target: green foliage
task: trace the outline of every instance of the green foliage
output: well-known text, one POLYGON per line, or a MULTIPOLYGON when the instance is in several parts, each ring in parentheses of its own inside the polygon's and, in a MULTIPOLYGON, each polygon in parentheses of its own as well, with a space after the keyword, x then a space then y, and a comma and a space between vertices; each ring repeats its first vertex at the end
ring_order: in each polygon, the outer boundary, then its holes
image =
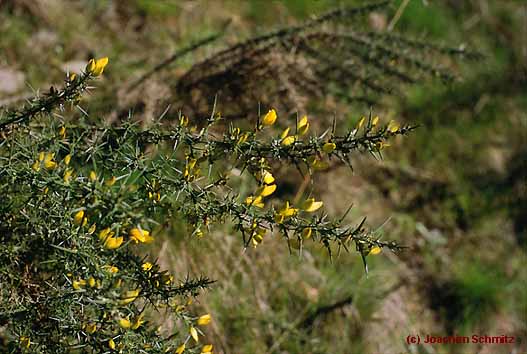
POLYGON ((348 251, 353 245, 365 261, 369 253, 378 254, 382 248, 400 249, 395 243, 383 241, 364 227, 364 219, 358 226, 348 226, 317 212, 324 203, 308 197, 296 207, 287 202, 265 208, 265 201, 277 188, 270 163, 290 163, 305 174, 327 168, 329 159, 351 164, 350 154, 358 149, 376 155, 395 135, 404 135, 414 128, 392 122, 381 126, 378 117, 362 118, 354 130, 338 136, 334 128, 319 136, 306 136, 310 126, 307 116, 298 120, 295 128, 288 128, 278 137, 269 136, 265 131, 277 121, 277 113, 272 109, 257 121, 253 129, 245 132, 230 125, 218 136, 220 117, 213 112, 204 127, 189 126, 189 118, 180 115, 177 126, 163 126, 161 118, 145 130, 131 121, 125 121, 119 126, 89 124, 84 120, 64 122, 63 114, 69 114, 68 106, 77 106, 92 80, 103 72, 107 59, 91 60, 82 76, 69 76, 62 89, 51 88, 49 92, 30 101, 20 110, 7 112, 0 120, 3 138, 0 144, 0 191, 3 196, 1 234, 4 247, 0 253, 3 272, 0 315, 7 327, 8 351, 15 352, 17 347, 37 353, 98 352, 109 349, 130 352, 141 350, 163 353, 189 341, 186 329, 167 336, 161 336, 142 318, 154 309, 164 308, 188 327, 197 342, 196 319, 184 309, 188 299, 212 283, 207 278, 177 279, 158 266, 150 256, 140 256, 136 246, 150 243, 170 225, 170 220, 184 220, 191 234, 199 238, 204 237, 211 225, 229 221, 242 237, 244 247, 257 246, 264 241, 268 233, 279 232, 290 248, 301 249, 303 242, 312 239, 324 245, 330 253, 332 242, 348 251), (253 176, 257 185, 256 192, 244 199, 229 180, 235 168, 253 176), (59 118, 55 115, 57 108, 64 112, 59 118))

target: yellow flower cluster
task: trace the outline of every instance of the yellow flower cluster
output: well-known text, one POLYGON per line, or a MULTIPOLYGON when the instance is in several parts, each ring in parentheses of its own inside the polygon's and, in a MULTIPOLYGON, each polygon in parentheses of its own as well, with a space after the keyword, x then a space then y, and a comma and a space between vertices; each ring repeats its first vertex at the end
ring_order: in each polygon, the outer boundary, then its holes
POLYGON ((308 132, 310 125, 308 118, 305 114, 297 123, 296 130, 296 135, 290 136, 289 135, 290 129, 289 127, 284 130, 281 134, 280 137, 280 141, 281 145, 286 146, 287 146, 291 145, 297 141, 299 137, 304 135, 308 132))
POLYGON ((275 183, 275 179, 271 172, 264 170, 258 173, 256 177, 258 178, 260 186, 256 191, 254 195, 248 196, 245 200, 246 205, 250 206, 254 206, 262 209, 265 205, 263 199, 263 198, 271 195, 275 192, 277 187, 275 183))
POLYGON ((51 152, 40 152, 38 157, 32 165, 32 169, 37 172, 40 171, 42 165, 46 170, 52 170, 56 168, 57 167, 57 163, 54 159, 55 155, 55 153, 51 152))
POLYGON ((187 156, 186 159, 186 163, 184 173, 183 175, 185 179, 189 182, 191 182, 201 175, 201 171, 198 164, 197 166, 197 159, 187 156))
POLYGON ((105 248, 110 249, 110 250, 119 248, 124 241, 124 238, 121 236, 115 237, 115 232, 110 229, 108 227, 100 231, 98 236, 101 241, 102 241, 105 248))
POLYGON ((144 320, 144 313, 142 313, 136 317, 132 322, 129 318, 130 317, 123 318, 119 318, 117 321, 120 327, 124 329, 130 329, 135 330, 139 328, 145 321, 144 320))
POLYGON ((108 63, 109 60, 107 56, 99 59, 90 59, 86 67, 86 71, 92 75, 95 76, 99 76, 103 74, 104 69, 108 63))

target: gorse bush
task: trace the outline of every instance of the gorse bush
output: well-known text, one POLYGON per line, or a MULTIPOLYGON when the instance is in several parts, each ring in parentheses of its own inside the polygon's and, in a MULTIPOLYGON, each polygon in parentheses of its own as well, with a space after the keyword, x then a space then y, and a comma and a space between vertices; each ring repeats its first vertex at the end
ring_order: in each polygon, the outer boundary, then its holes
POLYGON ((133 353, 208 353, 213 346, 200 343, 201 328, 211 321, 211 314, 193 314, 186 309, 192 298, 213 282, 206 278, 180 278, 159 267, 153 255, 146 255, 145 246, 175 226, 174 220, 182 220, 189 230, 175 230, 199 238, 208 238, 211 226, 228 222, 240 236, 240 247, 256 247, 270 237, 282 237, 290 250, 301 250, 305 242, 321 242, 331 254, 333 244, 350 251, 355 250, 365 259, 385 248, 397 250, 399 246, 392 242, 382 241, 361 222, 351 226, 343 224, 343 218, 334 221, 324 213, 323 203, 308 193, 299 204, 270 198, 277 189, 272 165, 289 163, 306 175, 327 168, 332 159, 350 163, 350 154, 358 149, 378 155, 394 136, 407 134, 413 127, 401 126, 394 121, 382 123, 378 117, 360 118, 354 129, 342 135, 335 134, 335 124, 320 136, 312 135, 307 115, 283 124, 291 126, 280 133, 271 128, 281 117, 272 107, 257 119, 252 129, 246 131, 223 122, 221 116, 213 111, 204 126, 197 128, 191 118, 180 115, 175 124, 165 124, 161 118, 146 129, 128 119, 118 126, 90 123, 83 117, 75 121, 66 119, 96 78, 102 74, 109 59, 90 60, 84 74, 69 76, 60 90, 53 88, 18 110, 7 112, 0 120, 2 135, 0 143, 0 191, 1 285, 0 322, 2 326, 3 351, 43 353, 95 353, 110 352, 133 353), (176 332, 169 335, 160 334, 152 315, 159 311, 170 312, 178 324, 176 332), (254 188, 250 195, 241 195, 237 187, 243 175, 250 176, 254 188))

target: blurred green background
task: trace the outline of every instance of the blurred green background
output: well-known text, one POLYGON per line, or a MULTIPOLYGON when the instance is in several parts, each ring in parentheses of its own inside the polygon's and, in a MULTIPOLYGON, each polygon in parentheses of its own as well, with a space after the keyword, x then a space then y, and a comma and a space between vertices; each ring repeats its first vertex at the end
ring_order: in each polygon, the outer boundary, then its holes
MULTIPOLYGON (((477 0, 455 1, 396 0, 388 10, 368 15, 363 25, 379 30, 392 29, 409 36, 452 46, 464 45, 485 54, 485 60, 474 64, 450 63, 463 78, 452 84, 431 81, 405 88, 404 96, 390 100, 380 111, 381 116, 420 126, 413 134, 388 148, 382 161, 359 157, 353 173, 343 166, 317 176, 315 187, 333 217, 339 217, 353 201, 350 222, 356 222, 365 214, 371 227, 382 227, 383 237, 409 246, 400 254, 384 254, 370 260, 370 274, 366 278, 358 255, 343 253, 331 261, 323 249, 309 244, 301 255, 291 254, 278 237, 271 238, 255 251, 242 253, 242 242, 227 225, 202 240, 189 240, 184 231, 169 232, 153 247, 162 265, 181 277, 204 274, 219 281, 195 303, 196 311, 208 311, 216 318, 206 335, 220 353, 527 353, 527 4, 523 1, 477 0), (409 334, 434 335, 512 335, 517 339, 514 345, 452 345, 407 347, 405 340, 409 334)), ((103 78, 83 105, 93 116, 115 122, 120 109, 136 98, 121 89, 179 49, 219 30, 227 19, 231 21, 223 38, 190 54, 151 79, 141 93, 148 102, 139 119, 162 113, 168 95, 167 82, 216 50, 258 34, 303 21, 336 6, 365 4, 361 1, 318 0, 176 1, 133 0, 128 1, 4 0, 0 2, 0 107, 14 107, 39 89, 60 84, 67 72, 81 70, 90 57, 110 56, 110 63, 103 78)), ((345 112, 337 112, 355 122, 362 110, 352 106, 345 112)))

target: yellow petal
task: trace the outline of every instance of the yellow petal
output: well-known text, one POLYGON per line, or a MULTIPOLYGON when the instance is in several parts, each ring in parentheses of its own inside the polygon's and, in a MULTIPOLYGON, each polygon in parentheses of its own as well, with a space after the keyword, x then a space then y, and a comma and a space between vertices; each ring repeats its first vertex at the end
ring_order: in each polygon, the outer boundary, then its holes
POLYGON ((176 349, 175 354, 182 354, 185 350, 186 346, 187 345, 183 344, 181 345, 176 349))
POLYGON ((30 338, 25 336, 21 336, 20 339, 20 345, 24 348, 29 348, 31 344, 30 338))
POLYGON ((290 129, 289 127, 287 128, 281 133, 280 138, 281 139, 283 140, 284 139, 288 136, 290 129))
POLYGON ((113 176, 104 183, 108 186, 112 186, 114 185, 116 181, 116 177, 114 176, 113 176))
POLYGON ((94 224, 96 223, 92 224, 89 228, 87 232, 89 233, 87 234, 91 234, 90 235, 94 233, 96 229, 96 224, 94 224))
POLYGON ((141 242, 142 243, 149 243, 153 241, 154 239, 150 234, 150 232, 146 230, 142 230, 138 228, 132 228, 129 233, 130 239, 137 243, 141 242))
POLYGON ((38 160, 34 162, 31 167, 34 171, 38 172, 40 169, 40 163, 38 160))
POLYGON ((64 160, 63 160, 66 165, 69 165, 71 158, 71 154, 69 154, 65 156, 64 160))
POLYGON ((263 208, 264 206, 263 199, 262 201, 262 196, 248 196, 245 201, 246 205, 250 206, 254 206, 259 208, 263 208))
POLYGON ((95 288, 96 283, 95 279, 92 277, 91 276, 88 280, 88 285, 93 288, 94 286, 95 288))
POLYGON ((271 184, 273 185, 266 185, 259 187, 256 194, 262 197, 265 197, 270 195, 274 193, 277 187, 275 184, 271 184))
POLYGON ((357 130, 361 129, 365 122, 365 119, 367 118, 363 117, 359 120, 359 121, 356 128, 357 130))
POLYGON ((392 120, 391 120, 388 125, 387 128, 388 131, 392 133, 396 133, 400 128, 399 124, 396 121, 392 120))
POLYGON ((71 169, 66 169, 65 173, 64 171, 64 175, 63 179, 66 184, 69 184, 69 182, 72 176, 73 170, 71 169))
POLYGON ((296 137, 294 136, 287 136, 281 141, 281 145, 286 146, 288 146, 294 143, 296 139, 296 137))
POLYGON ((89 179, 93 182, 95 182, 97 180, 97 176, 95 171, 91 171, 89 175, 89 179))
POLYGON ((320 202, 316 202, 314 198, 309 198, 303 203, 301 208, 305 211, 308 212, 313 212, 317 210, 321 207, 323 206, 323 202, 319 201, 320 202))
POLYGON ((121 305, 125 305, 130 303, 134 301, 138 296, 140 291, 140 289, 136 289, 138 290, 130 290, 126 291, 122 294, 121 299, 119 302, 121 305))
POLYGON ((277 119, 277 115, 275 110, 274 109, 270 109, 268 113, 264 116, 262 120, 262 124, 265 126, 269 126, 274 124, 275 123, 277 119))
POLYGON ((191 327, 189 331, 192 338, 197 342, 199 341, 198 334, 197 330, 195 329, 197 328, 191 327))
POLYGON ((374 246, 370 251, 369 254, 374 255, 376 255, 382 252, 382 248, 378 246, 374 246))
POLYGON ((213 345, 212 344, 208 344, 204 346, 203 345, 201 352, 201 354, 208 354, 212 353, 213 347, 213 345))
POLYGON ((200 316, 197 322, 198 324, 202 326, 207 325, 212 321, 212 318, 210 314, 206 314, 201 316, 200 316))
POLYGON ((113 339, 111 339, 108 341, 108 345, 110 349, 115 350, 116 346, 116 345, 113 339))
POLYGON ((91 67, 89 71, 95 76, 100 76, 103 72, 105 67, 108 63, 109 60, 108 57, 104 57, 95 61, 95 66, 91 71, 91 67))
POLYGON ((301 136, 306 134, 309 129, 309 124, 308 119, 306 115, 304 115, 297 125, 297 134, 301 136))
POLYGON ((311 237, 312 233, 312 229, 311 227, 307 227, 302 230, 302 238, 307 239, 311 237))
POLYGON ((328 142, 323 145, 322 149, 324 152, 329 154, 329 153, 333 152, 336 148, 336 144, 331 142, 328 142))
POLYGON ((39 161, 43 161, 45 158, 45 154, 44 152, 40 152, 38 158, 39 161))
POLYGON ((77 225, 81 225, 83 223, 84 217, 84 210, 79 210, 74 216, 74 223, 77 225))
POLYGON ((57 164, 55 161, 51 160, 45 160, 44 162, 44 166, 47 170, 51 170, 56 168, 57 164))
POLYGON ((263 183, 268 184, 272 184, 275 180, 275 179, 272 174, 268 171, 264 171, 262 174, 262 179, 263 183))
POLYGON ((146 262, 142 264, 142 267, 143 271, 147 272, 153 268, 153 264, 149 262, 146 262))
POLYGON ((132 324, 131 323, 129 319, 125 318, 122 318, 118 320, 118 322, 119 326, 125 329, 126 329, 130 328, 132 324))
POLYGON ((97 329, 97 327, 95 323, 91 323, 85 326, 87 327, 85 328, 87 333, 89 334, 93 334, 97 329))
POLYGON ((145 321, 143 319, 144 315, 142 312, 135 320, 131 328, 135 330, 141 326, 145 321))
POLYGON ((379 120, 379 117, 377 116, 373 118, 372 123, 371 122, 372 127, 374 127, 378 124, 379 120))
POLYGON ((92 74, 96 67, 96 64, 95 59, 90 59, 87 64, 86 69, 87 72, 92 74))
POLYGON ((120 247, 124 240, 123 237, 109 237, 105 240, 104 245, 104 247, 111 250, 114 249, 116 249, 120 247))

